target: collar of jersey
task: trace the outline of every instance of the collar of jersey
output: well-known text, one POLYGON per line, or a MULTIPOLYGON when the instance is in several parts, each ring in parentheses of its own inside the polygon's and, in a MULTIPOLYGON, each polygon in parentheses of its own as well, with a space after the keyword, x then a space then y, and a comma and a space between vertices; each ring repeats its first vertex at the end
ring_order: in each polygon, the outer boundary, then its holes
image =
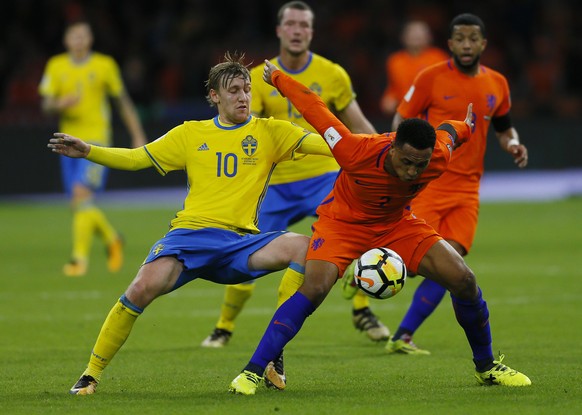
POLYGON ((310 64, 312 60, 313 56, 312 52, 310 50, 307 63, 301 68, 297 70, 292 70, 284 66, 280 58, 281 57, 277 57, 277 63, 278 63, 280 68, 281 68, 286 72, 290 74, 298 74, 304 71, 310 64))
POLYGON ((215 125, 216 126, 221 129, 227 130, 231 130, 239 128, 249 123, 252 118, 252 115, 249 116, 245 122, 239 124, 229 125, 222 125, 219 120, 219 115, 215 116, 213 120, 215 125))

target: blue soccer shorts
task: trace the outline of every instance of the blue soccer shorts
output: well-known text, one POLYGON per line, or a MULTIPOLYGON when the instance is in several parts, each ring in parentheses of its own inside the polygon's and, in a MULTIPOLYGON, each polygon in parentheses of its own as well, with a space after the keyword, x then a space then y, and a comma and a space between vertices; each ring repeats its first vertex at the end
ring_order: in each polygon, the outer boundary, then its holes
POLYGON ((164 256, 173 256, 183 263, 184 270, 171 290, 174 290, 191 281, 198 278, 221 284, 235 284, 259 278, 274 271, 270 270, 250 270, 248 266, 248 258, 255 252, 286 232, 281 231, 256 234, 247 234, 241 235, 231 231, 215 228, 206 228, 198 230, 178 229, 172 230, 154 244, 145 260, 144 265, 164 256))
POLYGON ((90 189, 94 192, 97 192, 103 189, 105 185, 109 169, 101 165, 92 162, 83 158, 71 158, 64 156, 60 156, 61 166, 61 173, 63 186, 67 195, 71 196, 74 186, 79 184, 90 189))

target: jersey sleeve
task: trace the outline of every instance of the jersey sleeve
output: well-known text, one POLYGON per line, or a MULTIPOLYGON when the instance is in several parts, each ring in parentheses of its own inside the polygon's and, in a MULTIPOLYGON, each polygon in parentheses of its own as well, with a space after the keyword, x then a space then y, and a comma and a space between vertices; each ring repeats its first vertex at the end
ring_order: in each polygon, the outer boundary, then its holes
POLYGON ((404 96, 397 109, 397 112, 404 118, 412 118, 425 111, 430 106, 430 102, 432 83, 433 79, 426 70, 422 70, 415 78, 412 85, 404 96))
POLYGON ((147 153, 143 147, 131 149, 125 148, 102 147, 100 146, 92 145, 89 153, 87 159, 91 161, 114 169, 134 171, 144 169, 152 166, 152 160, 148 157, 147 153))
POLYGON ((463 121, 451 120, 447 120, 438 125, 435 131, 444 131, 448 134, 451 141, 451 145, 460 144, 467 142, 471 136, 471 129, 468 124, 463 121))
POLYGON ((337 162, 344 169, 350 169, 357 158, 356 155, 361 144, 366 141, 367 136, 360 134, 353 134, 327 107, 320 97, 308 88, 280 71, 275 71, 272 76, 273 83, 280 92, 290 100, 297 109, 325 140, 337 162))
POLYGON ((39 87, 39 94, 42 96, 57 96, 57 86, 56 82, 55 71, 56 64, 54 58, 51 58, 47 63, 39 87))
POLYGON ((160 174, 165 175, 170 171, 181 170, 185 169, 186 165, 186 143, 187 127, 185 123, 174 128, 156 140, 145 145, 145 149, 153 164, 160 174))
POLYGON ((509 113, 511 106, 510 89, 506 78, 502 75, 498 73, 498 83, 499 87, 502 92, 502 98, 501 102, 496 111, 492 116, 497 117, 503 116, 509 113))

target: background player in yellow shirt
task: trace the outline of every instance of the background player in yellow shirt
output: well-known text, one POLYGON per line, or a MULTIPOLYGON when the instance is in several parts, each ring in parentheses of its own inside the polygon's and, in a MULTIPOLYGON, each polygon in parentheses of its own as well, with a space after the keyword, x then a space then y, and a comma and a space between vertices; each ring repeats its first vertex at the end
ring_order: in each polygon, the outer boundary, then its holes
MULTIPOLYGON (((375 129, 363 114, 357 102, 349 76, 342 67, 310 51, 309 47, 313 36, 314 14, 310 6, 301 1, 293 1, 284 4, 278 11, 276 32, 280 42, 280 55, 270 60, 284 72, 316 92, 349 128, 356 133, 376 133, 375 129)), ((280 163, 273 173, 269 188, 259 216, 259 228, 263 231, 282 230, 308 216, 315 216, 316 208, 332 189, 339 167, 333 158, 310 155, 299 161, 280 163)), ((262 116, 288 120, 313 131, 313 127, 309 125, 288 99, 281 96, 275 88, 262 81, 263 63, 251 71, 253 97, 251 107, 253 114, 262 116)), ((255 284, 250 282, 226 287, 220 316, 214 330, 201 344, 205 347, 221 347, 227 344, 235 327, 235 320, 254 289, 255 284)), ((361 292, 353 300, 353 322, 356 328, 364 332, 374 341, 387 340, 389 331, 370 310, 368 297, 361 292)), ((293 294, 299 286, 297 282, 284 278, 280 286, 279 305, 293 294)))
POLYGON ((183 209, 177 213, 167 234, 154 244, 132 283, 113 307, 105 321, 92 351, 87 368, 69 393, 84 395, 94 393, 103 371, 128 337, 136 319, 154 299, 198 278, 224 284, 236 284, 263 276, 271 272, 287 268, 286 272, 302 280, 309 237, 284 231, 260 233, 257 227, 259 209, 272 172, 278 162, 293 159, 296 153, 332 155, 321 137, 286 121, 254 117, 250 113, 250 74, 241 57, 227 55, 225 61, 211 68, 206 85, 210 104, 218 108, 218 115, 210 120, 184 122, 150 144, 135 149, 109 148, 92 145, 67 134, 55 133, 48 146, 53 152, 73 158, 85 158, 111 168, 136 170, 153 167, 162 175, 175 170, 187 171, 189 186, 183 209))
MULTIPOLYGON (((87 22, 75 22, 68 26, 64 35, 64 42, 67 52, 51 57, 46 66, 39 89, 42 99, 42 108, 44 112, 59 115, 59 130, 65 133, 83 137, 90 143, 102 146, 111 146, 111 113, 109 101, 110 96, 118 107, 122 119, 130 132, 133 146, 138 147, 147 143, 138 115, 124 87, 118 66, 112 57, 92 51, 93 36, 90 26, 87 22)), ((89 256, 94 234, 100 235, 107 247, 108 257, 108 269, 112 272, 119 271, 123 262, 122 242, 119 234, 110 223, 104 214, 94 203, 95 193, 104 187, 107 174, 106 168, 83 159, 71 159, 63 157, 61 161, 62 179, 66 193, 70 197, 73 214, 72 229, 72 249, 71 260, 63 267, 64 275, 75 277, 84 275, 87 271, 89 256)))

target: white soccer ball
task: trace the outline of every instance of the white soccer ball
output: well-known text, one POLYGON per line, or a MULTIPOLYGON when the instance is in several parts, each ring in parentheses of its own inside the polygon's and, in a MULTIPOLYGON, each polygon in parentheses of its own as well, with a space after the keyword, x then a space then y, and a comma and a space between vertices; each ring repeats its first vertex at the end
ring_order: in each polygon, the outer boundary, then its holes
POLYGON ((407 274, 406 267, 401 257, 394 251, 387 248, 374 248, 364 253, 357 261, 354 270, 354 280, 357 286, 369 296, 380 299, 386 299, 392 297, 402 290, 405 283, 407 274))

